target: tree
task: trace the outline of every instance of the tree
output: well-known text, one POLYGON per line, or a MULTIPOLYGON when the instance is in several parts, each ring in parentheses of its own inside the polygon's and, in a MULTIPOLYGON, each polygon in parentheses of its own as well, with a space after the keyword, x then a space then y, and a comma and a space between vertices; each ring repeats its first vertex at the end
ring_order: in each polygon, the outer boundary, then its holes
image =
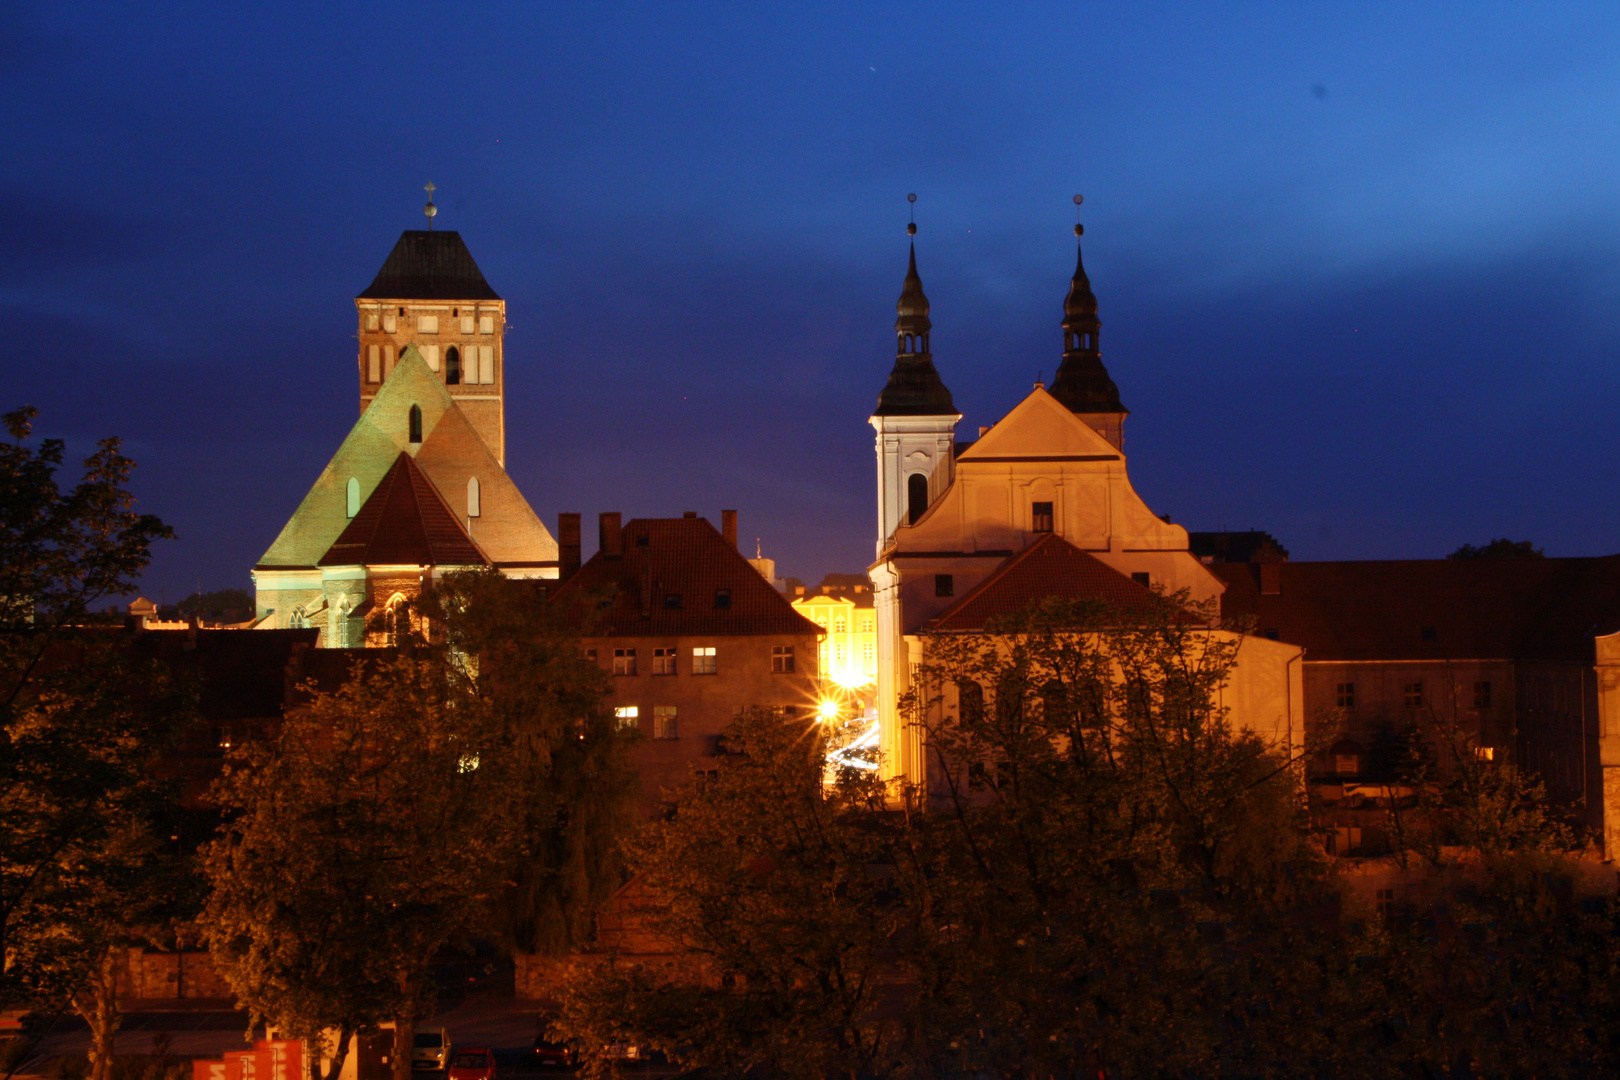
POLYGON ((109 900, 131 868, 131 827, 147 817, 156 791, 148 766, 185 719, 184 697, 159 666, 135 659, 116 633, 81 625, 94 603, 131 590, 155 540, 173 535, 155 516, 135 514, 126 483, 134 467, 114 439, 103 440, 85 463, 81 481, 65 492, 56 482, 66 449, 59 439, 28 446, 36 410, 27 407, 4 415, 11 442, 0 444, 0 1005, 68 999, 86 987, 104 952, 92 944, 130 928, 109 900))
POLYGON ((329 1080, 338 1074, 351 1034, 393 1021, 395 1075, 408 1080, 415 1018, 430 1007, 434 992, 429 965, 443 946, 474 933, 506 932, 566 944, 582 917, 575 909, 606 892, 597 877, 615 840, 613 811, 627 796, 624 738, 600 707, 600 677, 572 641, 515 617, 540 601, 523 584, 475 575, 454 580, 419 606, 438 641, 418 640, 398 654, 359 659, 347 681, 333 691, 311 688, 307 705, 290 711, 274 743, 252 750, 217 786, 216 799, 233 818, 203 861, 212 889, 202 922, 211 949, 238 996, 254 1014, 331 1057, 329 1080))
POLYGON ((1531 541, 1514 541, 1504 538, 1492 539, 1487 545, 1476 547, 1466 543, 1446 557, 1453 560, 1492 559, 1528 559, 1545 557, 1542 549, 1535 547, 1531 541))

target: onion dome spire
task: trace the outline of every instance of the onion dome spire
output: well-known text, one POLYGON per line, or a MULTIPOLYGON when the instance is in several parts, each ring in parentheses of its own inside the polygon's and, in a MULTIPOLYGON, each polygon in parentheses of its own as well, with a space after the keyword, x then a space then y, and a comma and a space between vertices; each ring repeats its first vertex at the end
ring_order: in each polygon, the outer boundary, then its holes
MULTIPOLYGON (((880 395, 873 415, 910 415, 929 416, 952 415, 956 413, 951 395, 938 375, 931 357, 929 306, 916 265, 914 239, 910 246, 908 270, 898 302, 895 327, 897 338, 896 360, 887 384, 880 395)), ((917 229, 914 221, 907 225, 908 234, 915 237, 917 229)), ((917 196, 909 194, 908 198, 913 204, 917 196)))
MULTIPOLYGON (((1083 236, 1083 226, 1078 223, 1073 227, 1077 240, 1077 264, 1065 302, 1062 326, 1064 337, 1063 359, 1049 392, 1074 413, 1125 413, 1129 411, 1120 403, 1117 386, 1109 376, 1100 356, 1100 320, 1097 314, 1097 300, 1085 271, 1078 238, 1083 236)), ((1078 207, 1084 199, 1077 194, 1073 200, 1078 207)))

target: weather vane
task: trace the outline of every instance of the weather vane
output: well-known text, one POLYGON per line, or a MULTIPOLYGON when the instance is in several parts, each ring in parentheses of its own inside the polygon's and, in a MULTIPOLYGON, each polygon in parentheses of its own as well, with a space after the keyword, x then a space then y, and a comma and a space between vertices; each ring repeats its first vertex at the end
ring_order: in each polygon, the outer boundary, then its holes
POLYGON ((1080 212, 1079 208, 1083 202, 1083 195, 1076 193, 1073 197, 1073 201, 1077 209, 1077 221, 1074 230, 1076 237, 1083 236, 1083 225, 1079 223, 1080 212))
POLYGON ((423 210, 428 219, 428 225, 429 231, 432 231, 433 219, 436 216, 437 208, 432 201, 433 192, 436 190, 436 186, 430 181, 423 187, 428 195, 428 201, 423 210))
POLYGON ((909 204, 911 204, 911 219, 908 224, 907 231, 909 235, 916 236, 917 228, 915 222, 915 204, 918 196, 914 193, 908 193, 907 198, 909 204))

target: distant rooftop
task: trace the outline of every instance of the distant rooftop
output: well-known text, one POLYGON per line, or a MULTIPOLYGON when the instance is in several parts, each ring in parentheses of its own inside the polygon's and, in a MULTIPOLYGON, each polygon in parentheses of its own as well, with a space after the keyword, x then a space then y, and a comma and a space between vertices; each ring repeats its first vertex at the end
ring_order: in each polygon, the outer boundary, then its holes
POLYGON ((500 300, 498 294, 489 286, 459 234, 453 231, 408 230, 403 233, 370 286, 360 294, 359 299, 500 300))

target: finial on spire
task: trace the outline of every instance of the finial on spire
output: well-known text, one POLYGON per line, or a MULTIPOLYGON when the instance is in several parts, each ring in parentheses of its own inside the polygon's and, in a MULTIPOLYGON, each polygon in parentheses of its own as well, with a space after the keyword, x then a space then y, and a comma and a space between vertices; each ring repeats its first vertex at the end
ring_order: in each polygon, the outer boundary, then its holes
POLYGON ((1077 221, 1073 231, 1078 238, 1083 235, 1083 226, 1079 221, 1080 212, 1079 208, 1083 202, 1083 195, 1077 194, 1073 196, 1073 201, 1077 208, 1077 221))
POLYGON ((914 217, 915 213, 914 207, 918 196, 914 193, 909 193, 907 196, 908 203, 911 204, 911 219, 908 224, 907 229, 908 235, 915 236, 917 232, 917 228, 914 217))
POLYGON ((428 201, 423 210, 424 213, 428 219, 428 229, 432 232, 433 220, 437 213, 437 209, 432 200, 433 193, 437 188, 430 180, 424 187, 428 195, 428 201))

